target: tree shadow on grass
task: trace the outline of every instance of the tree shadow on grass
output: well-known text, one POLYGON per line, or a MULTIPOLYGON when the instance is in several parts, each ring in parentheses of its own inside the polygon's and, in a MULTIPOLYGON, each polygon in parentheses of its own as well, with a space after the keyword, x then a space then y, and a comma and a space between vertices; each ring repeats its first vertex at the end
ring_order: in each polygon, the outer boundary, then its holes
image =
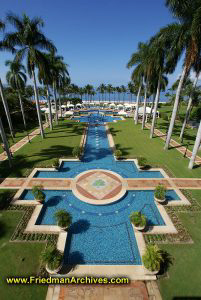
POLYGON ((7 228, 6 224, 0 220, 0 238, 6 234, 7 228))
POLYGON ((118 135, 116 134, 123 131, 121 130, 117 130, 113 128, 110 128, 109 131, 106 132, 109 132, 114 136, 118 135))
POLYGON ((133 149, 134 148, 130 147, 125 148, 127 147, 122 147, 122 145, 120 144, 115 144, 117 150, 120 150, 122 152, 122 156, 125 156, 130 155, 130 151, 128 151, 133 149))
POLYGON ((160 270, 158 274, 158 275, 162 275, 166 273, 167 273, 167 270, 168 272, 170 266, 173 265, 174 259, 167 251, 163 250, 161 250, 162 258, 163 258, 163 262, 161 264, 160 270))

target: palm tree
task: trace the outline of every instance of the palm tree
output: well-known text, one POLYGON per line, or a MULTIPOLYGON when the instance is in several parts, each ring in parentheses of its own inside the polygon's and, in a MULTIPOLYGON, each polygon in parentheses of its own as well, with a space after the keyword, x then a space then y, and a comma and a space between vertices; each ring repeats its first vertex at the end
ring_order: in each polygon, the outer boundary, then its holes
POLYGON ((56 124, 58 124, 57 104, 57 97, 56 95, 58 90, 59 98, 60 113, 62 116, 62 111, 60 98, 60 94, 59 90, 66 84, 66 80, 70 80, 69 78, 69 74, 67 70, 67 65, 64 63, 63 58, 62 56, 56 55, 54 50, 52 50, 48 55, 47 53, 46 58, 48 62, 48 66, 50 79, 53 91, 53 95, 55 104, 55 112, 56 124))
POLYGON ((110 102, 110 94, 113 93, 113 86, 110 84, 108 84, 106 88, 107 88, 107 91, 109 95, 109 104, 110 102))
MULTIPOLYGON (((14 132, 12 122, 10 115, 8 104, 4 95, 3 86, 0 77, 0 93, 3 104, 7 119, 11 135, 12 139, 13 139, 15 135, 14 132)), ((14 52, 15 51, 14 48, 9 45, 4 41, 5 42, 0 42, 0 51, 6 50, 14 52)), ((5 27, 5 23, 4 22, 0 20, 0 31, 3 31, 5 27)))
POLYGON ((104 95, 106 88, 104 84, 101 84, 98 88, 100 93, 102 94, 102 102, 104 99, 104 95))
POLYGON ((201 142, 201 119, 200 122, 199 127, 198 129, 196 139, 192 153, 192 156, 191 156, 188 168, 191 169, 192 169, 196 158, 197 153, 199 149, 201 142))
POLYGON ((10 67, 10 70, 7 72, 6 77, 7 81, 12 88, 18 92, 18 96, 19 98, 21 111, 22 113, 23 121, 25 129, 26 129, 26 121, 23 103, 22 101, 21 92, 24 88, 26 83, 26 79, 27 79, 25 74, 26 70, 24 66, 17 61, 6 60, 5 65, 10 67))
MULTIPOLYGON (((53 123, 52 110, 51 106, 50 97, 49 87, 52 83, 52 79, 49 71, 48 73, 46 69, 39 69, 38 76, 39 83, 42 83, 45 87, 46 85, 46 93, 48 105, 49 114, 49 118, 50 130, 53 130, 53 123)), ((48 54, 45 54, 46 58, 47 60, 48 58, 48 54)))
MULTIPOLYGON (((138 48, 137 52, 133 53, 127 65, 128 69, 129 68, 135 65, 138 66, 135 68, 138 68, 137 71, 140 75, 141 77, 143 74, 144 92, 144 105, 142 123, 142 129, 144 129, 145 124, 146 112, 147 92, 148 84, 148 80, 152 71, 149 64, 150 64, 150 59, 149 55, 150 49, 150 45, 147 44, 149 43, 144 43, 140 42, 139 44, 138 42, 138 48)), ((136 107, 136 110, 138 110, 138 107, 136 107)), ((134 76, 133 74, 132 79, 134 76)), ((136 101, 139 102, 139 101, 140 100, 136 101)))
MULTIPOLYGON (((168 53, 168 52, 165 48, 163 42, 162 44, 160 38, 156 35, 150 39, 150 62, 153 74, 151 75, 153 76, 152 81, 152 85, 153 91, 151 92, 156 92, 155 97, 154 111, 152 120, 152 124, 150 132, 150 138, 152 138, 154 134, 154 130, 155 124, 158 105, 159 100, 160 96, 161 85, 162 85, 164 89, 167 85, 168 81, 167 77, 163 75, 163 73, 167 73, 172 71, 172 68, 168 67, 166 64, 167 60, 166 57, 168 53), (155 79, 155 78, 157 78, 157 84, 155 79)), ((152 109, 151 111, 151 116, 152 114, 152 109)))
POLYGON ((194 1, 186 0, 184 6, 184 1, 180 0, 166 0, 166 4, 172 12, 174 17, 178 18, 179 23, 173 24, 166 27, 163 32, 162 37, 168 40, 172 39, 171 40, 171 47, 172 53, 175 53, 175 48, 177 53, 177 59, 184 50, 185 52, 185 57, 184 64, 182 72, 177 90, 173 109, 170 123, 165 145, 165 150, 168 149, 175 122, 178 109, 181 91, 184 80, 193 63, 195 64, 198 53, 199 53, 200 37, 201 24, 200 19, 201 4, 200 1, 194 1))
POLYGON ((192 108, 193 101, 193 97, 195 92, 195 90, 198 80, 201 70, 201 56, 198 57, 200 58, 198 58, 193 66, 193 68, 196 74, 195 77, 193 85, 192 89, 191 87, 190 95, 189 99, 185 116, 182 126, 182 128, 180 134, 180 139, 183 143, 183 137, 186 125, 188 122, 190 116, 190 112, 192 108))
POLYGON ((125 86, 123 85, 121 85, 120 89, 121 87, 121 93, 123 93, 123 103, 125 100, 125 94, 127 90, 125 86))
POLYGON ((88 85, 85 86, 85 90, 87 94, 88 103, 90 101, 89 94, 90 96, 93 90, 93 86, 88 84, 88 85))
POLYGON ((0 133, 4 147, 5 147, 5 151, 6 151, 9 163, 9 166, 12 167, 12 161, 10 152, 8 143, 4 129, 1 119, 1 116, 0 119, 0 133))
POLYGON ((39 49, 48 51, 56 49, 52 42, 45 37, 40 28, 43 27, 44 23, 42 19, 37 17, 30 19, 25 13, 21 18, 13 14, 7 14, 7 21, 15 27, 16 31, 11 33, 7 33, 5 37, 5 42, 6 42, 13 47, 18 46, 19 48, 16 53, 15 60, 21 62, 26 56, 28 75, 33 79, 35 98, 37 111, 40 130, 42 138, 45 138, 43 127, 41 115, 39 99, 36 81, 35 73, 35 69, 38 68, 39 70, 44 68, 44 69, 48 70, 47 61, 43 52, 39 49))

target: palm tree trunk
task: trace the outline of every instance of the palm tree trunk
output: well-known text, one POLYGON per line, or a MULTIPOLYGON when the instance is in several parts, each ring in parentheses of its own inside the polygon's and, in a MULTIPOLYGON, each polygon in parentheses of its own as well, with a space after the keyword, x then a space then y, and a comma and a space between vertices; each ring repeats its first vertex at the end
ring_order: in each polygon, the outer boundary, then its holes
POLYGON ((41 115, 40 106, 39 100, 37 87, 36 83, 35 72, 33 67, 32 69, 32 74, 34 86, 34 90, 36 105, 38 117, 39 124, 41 136, 43 138, 45 138, 43 127, 41 115))
POLYGON ((59 107, 61 116, 62 118, 62 109, 61 104, 60 93, 58 91, 59 101, 59 107))
POLYGON ((138 91, 136 102, 136 108, 134 116, 135 124, 136 126, 138 123, 138 116, 139 104, 140 94, 142 86, 142 84, 140 84, 138 91))
MULTIPOLYGON (((155 125, 156 117, 158 105, 159 100, 160 96, 160 83, 161 77, 159 74, 158 82, 157 91, 155 99, 154 111, 153 116, 151 129, 150 134, 150 138, 153 138, 154 133, 154 129, 155 125)), ((152 115, 152 112, 151 113, 152 115)))
POLYGON ((201 121, 200 119, 200 124, 198 129, 196 139, 192 153, 192 155, 189 163, 188 168, 191 169, 193 168, 194 162, 196 158, 197 153, 199 149, 201 141, 201 121))
POLYGON ((47 99, 48 103, 49 115, 50 125, 50 129, 53 130, 53 125, 52 116, 51 105, 49 93, 49 88, 47 85, 47 99))
MULTIPOLYGON (((183 137, 185 128, 187 123, 189 119, 191 109, 192 105, 193 97, 193 93, 192 91, 189 99, 187 108, 185 117, 183 122, 182 127, 180 134, 180 140, 183 141, 183 137)), ((197 83, 199 75, 199 73, 198 73, 194 81, 193 87, 195 87, 197 83)))
POLYGON ((53 94, 55 105, 55 115, 56 125, 58 125, 58 119, 57 110, 57 106, 56 91, 55 84, 53 81, 53 94))
POLYGON ((154 95, 153 93, 152 105, 151 103, 150 118, 152 116, 153 108, 154 108, 154 104, 156 97, 155 93, 154 95))
POLYGON ((147 96, 147 83, 145 83, 145 87, 144 102, 144 108, 143 112, 142 125, 142 129, 144 129, 145 125, 146 111, 147 96))
POLYGON ((7 140, 3 125, 0 117, 0 134, 2 139, 3 145, 4 143, 5 151, 6 151, 9 163, 9 166, 12 167, 12 161, 10 151, 7 140))
POLYGON ((8 122, 9 127, 12 138, 16 137, 15 136, 13 128, 11 119, 9 110, 7 101, 6 100, 4 96, 3 87, 1 80, 1 77, 0 80, 0 92, 4 108, 8 122))
POLYGON ((175 121, 178 109, 180 97, 182 87, 184 80, 186 74, 187 68, 188 67, 184 66, 182 73, 177 90, 176 95, 176 96, 173 109, 170 123, 167 136, 165 145, 164 149, 167 150, 169 148, 169 144, 171 139, 172 134, 175 121))
POLYGON ((24 108, 22 100, 20 91, 18 89, 18 95, 20 103, 21 110, 23 119, 23 121, 25 129, 26 129, 26 122, 24 108))

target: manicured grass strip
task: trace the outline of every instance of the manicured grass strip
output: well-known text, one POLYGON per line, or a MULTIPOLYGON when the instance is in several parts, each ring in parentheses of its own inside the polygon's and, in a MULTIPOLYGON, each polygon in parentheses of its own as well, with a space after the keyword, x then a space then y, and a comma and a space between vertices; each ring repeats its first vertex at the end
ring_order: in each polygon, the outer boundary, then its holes
POLYGON ((17 286, 7 285, 4 279, 8 276, 23 276, 36 275, 39 269, 39 257, 42 250, 44 249, 45 245, 44 243, 21 243, 9 242, 11 236, 15 228, 20 220, 22 216, 22 212, 6 211, 0 211, 0 229, 1 227, 0 236, 0 268, 1 272, 0 289, 0 300, 20 300, 45 299, 46 294, 47 290, 47 286, 28 285, 28 286, 21 285, 17 286))
POLYGON ((8 161, 5 161, 0 164, 0 177, 20 177, 27 176, 31 172, 33 168, 38 167, 52 167, 52 164, 55 158, 67 158, 72 157, 72 151, 75 146, 79 146, 84 127, 84 123, 76 123, 72 121, 66 120, 64 121, 59 121, 59 125, 55 126, 52 132, 48 127, 45 131, 47 137, 43 140, 40 135, 39 135, 32 140, 30 144, 27 144, 14 154, 13 167, 10 169, 8 165, 8 161))
POLYGON ((159 137, 151 139, 149 137, 150 131, 147 129, 141 131, 141 124, 135 126, 132 119, 128 119, 124 122, 110 123, 110 129, 114 139, 117 149, 121 150, 124 157, 127 158, 133 158, 143 156, 147 158, 148 162, 151 166, 159 166, 164 168, 169 171, 169 173, 176 177, 183 178, 187 177, 192 178, 200 178, 201 174, 201 167, 197 167, 190 171, 188 168, 189 159, 185 158, 175 149, 171 149, 167 151, 163 150, 164 143, 159 137))
MULTIPOLYGON (((190 234, 194 242, 193 244, 188 244, 160 245, 160 248, 164 249, 172 255, 174 259, 173 265, 169 268, 169 279, 160 279, 159 284, 160 289, 162 296, 163 300, 171 300, 175 297, 183 297, 186 299, 191 299, 191 297, 201 297, 201 288, 200 281, 201 275, 200 260, 201 238, 201 213, 178 213, 179 217, 183 224, 190 234)), ((200 195, 201 198, 201 192, 200 195)))

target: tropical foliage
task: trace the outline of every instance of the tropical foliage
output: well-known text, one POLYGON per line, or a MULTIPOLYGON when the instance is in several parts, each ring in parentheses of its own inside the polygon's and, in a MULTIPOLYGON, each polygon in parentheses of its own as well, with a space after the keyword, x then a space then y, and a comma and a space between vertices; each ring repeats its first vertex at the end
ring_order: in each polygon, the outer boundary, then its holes
POLYGON ((137 212, 132 212, 130 215, 130 220, 132 224, 133 222, 134 226, 139 227, 145 227, 146 225, 146 218, 143 214, 142 215, 140 211, 135 211, 137 212))
POLYGON ((154 271, 159 271, 160 269, 161 264, 163 261, 162 251, 161 251, 157 245, 147 245, 147 247, 145 253, 142 257, 142 260, 145 267, 149 270, 153 272, 154 271))

